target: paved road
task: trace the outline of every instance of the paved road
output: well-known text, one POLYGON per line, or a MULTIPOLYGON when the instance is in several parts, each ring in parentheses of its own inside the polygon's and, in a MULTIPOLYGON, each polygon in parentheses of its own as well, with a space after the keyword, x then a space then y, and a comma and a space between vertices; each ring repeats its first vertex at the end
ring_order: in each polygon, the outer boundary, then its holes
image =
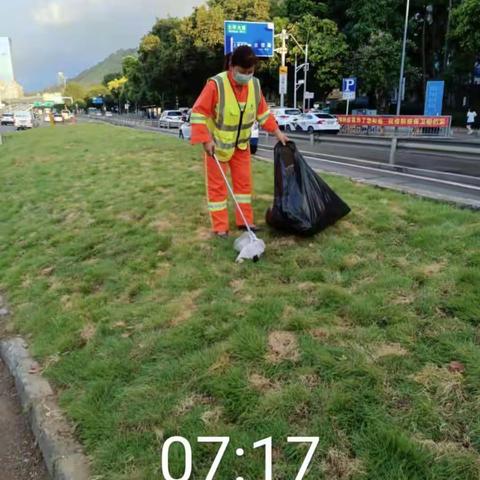
MULTIPOLYGON (((477 158, 470 156, 439 152, 434 152, 403 150, 399 149, 396 154, 396 164, 403 166, 454 173, 473 176, 480 177, 480 156, 477 158)), ((357 159, 385 163, 389 162, 389 146, 383 146, 351 145, 348 144, 328 143, 328 137, 326 142, 317 142, 313 145, 306 141, 294 140, 302 150, 321 154, 326 158, 335 158, 340 160, 357 159)), ((478 145, 480 153, 480 140, 472 140, 472 146, 478 145)), ((268 144, 273 145, 276 141, 270 136, 268 144)), ((430 141, 440 143, 441 140, 433 140, 430 141)), ((447 141, 451 144, 455 139, 447 141)), ((341 141, 341 136, 336 138, 341 141)), ((461 141, 465 141, 462 137, 461 141)))
POLYGON ((0 479, 5 480, 47 480, 48 476, 39 450, 36 446, 31 432, 18 402, 13 380, 9 375, 5 366, 0 359, 0 479))

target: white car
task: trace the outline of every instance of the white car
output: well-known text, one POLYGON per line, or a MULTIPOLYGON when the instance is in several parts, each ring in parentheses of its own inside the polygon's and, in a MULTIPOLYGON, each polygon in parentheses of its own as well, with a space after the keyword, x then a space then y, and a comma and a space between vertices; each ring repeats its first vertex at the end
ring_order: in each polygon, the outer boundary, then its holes
POLYGON ((280 129, 289 130, 293 121, 302 114, 301 110, 294 108, 272 108, 271 111, 275 118, 280 129))
POLYGON ((64 122, 64 118, 61 113, 54 113, 53 118, 55 123, 62 123, 64 122))
POLYGON ((17 130, 21 130, 33 128, 34 126, 34 119, 33 114, 29 111, 18 111, 20 112, 15 112, 14 117, 14 126, 17 130))
POLYGON ((1 117, 1 125, 14 125, 14 114, 12 113, 3 113, 1 117))
POLYGON ((113 115, 111 111, 106 111, 105 113, 105 117, 112 117, 113 115))
POLYGON ((321 132, 337 134, 340 130, 341 126, 335 116, 325 113, 305 113, 307 114, 302 114, 293 121, 287 126, 287 130, 299 130, 311 133, 321 131, 321 132))
POLYGON ((181 126, 183 121, 182 118, 182 112, 179 110, 165 110, 161 115, 158 122, 158 126, 161 127, 173 128, 177 128, 181 126))

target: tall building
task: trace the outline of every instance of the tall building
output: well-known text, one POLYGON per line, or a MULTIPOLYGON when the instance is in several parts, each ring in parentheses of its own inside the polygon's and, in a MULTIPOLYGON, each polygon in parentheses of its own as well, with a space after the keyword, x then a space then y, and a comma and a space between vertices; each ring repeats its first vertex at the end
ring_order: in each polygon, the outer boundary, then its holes
POLYGON ((7 37, 0 37, 0 103, 2 98, 5 99, 15 99, 23 96, 23 89, 15 80, 13 66, 11 48, 11 40, 7 37))
POLYGON ((11 42, 10 38, 6 37, 0 37, 0 81, 7 83, 14 82, 14 78, 12 58, 11 51, 11 42))

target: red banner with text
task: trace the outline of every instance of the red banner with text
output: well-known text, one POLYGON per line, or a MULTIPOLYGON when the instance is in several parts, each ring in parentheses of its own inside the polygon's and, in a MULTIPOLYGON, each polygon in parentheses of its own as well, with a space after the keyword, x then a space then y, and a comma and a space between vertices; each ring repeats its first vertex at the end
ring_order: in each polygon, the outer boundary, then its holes
POLYGON ((338 122, 343 126, 367 126, 390 127, 403 127, 418 128, 422 127, 433 128, 449 128, 451 123, 451 116, 401 116, 361 115, 337 115, 338 122))

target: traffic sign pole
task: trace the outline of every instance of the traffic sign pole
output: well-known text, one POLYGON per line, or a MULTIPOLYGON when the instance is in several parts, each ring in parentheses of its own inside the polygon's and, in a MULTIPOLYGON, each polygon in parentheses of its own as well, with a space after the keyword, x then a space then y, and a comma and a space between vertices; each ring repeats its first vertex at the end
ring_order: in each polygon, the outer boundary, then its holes
POLYGON ((408 31, 409 16, 410 4, 410 0, 407 0, 406 6, 406 10, 404 31, 402 49, 401 66, 400 70, 399 87, 399 92, 397 102, 397 108, 396 112, 397 116, 401 114, 401 107, 403 87, 405 62, 406 52, 407 35, 408 31))
MULTIPOLYGON (((285 68, 286 64, 286 56, 287 52, 286 41, 288 37, 287 33, 285 29, 283 29, 281 34, 282 46, 280 50, 281 56, 281 67, 285 68)), ((280 105, 283 109, 284 105, 284 100, 285 94, 282 87, 280 86, 279 85, 280 93, 280 105)), ((281 75, 279 79, 280 85, 282 81, 281 75)))
POLYGON ((304 73, 304 83, 303 88, 304 86, 303 106, 303 113, 305 113, 306 100, 307 82, 308 62, 308 44, 306 44, 305 47, 305 54, 304 73))
POLYGON ((349 105, 350 101, 351 100, 347 99, 346 110, 346 115, 350 114, 349 113, 349 105))

